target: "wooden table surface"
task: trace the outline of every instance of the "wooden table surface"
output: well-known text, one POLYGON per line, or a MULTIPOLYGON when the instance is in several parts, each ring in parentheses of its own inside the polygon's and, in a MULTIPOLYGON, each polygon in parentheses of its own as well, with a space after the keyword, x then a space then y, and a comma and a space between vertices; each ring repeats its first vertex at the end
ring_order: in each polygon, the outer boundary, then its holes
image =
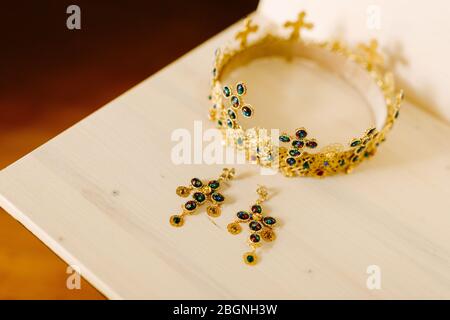
POLYGON ((230 199, 226 214, 212 222, 206 215, 193 216, 180 231, 169 226, 168 217, 179 207, 180 201, 174 194, 175 187, 188 181, 192 176, 215 177, 221 167, 204 165, 176 166, 170 161, 171 133, 175 128, 190 128, 194 120, 204 120, 210 67, 207 63, 216 47, 231 37, 237 29, 233 26, 112 102, 0 173, 0 204, 67 262, 79 266, 87 279, 110 298, 341 298, 450 298, 450 292, 450 196, 450 127, 411 104, 406 104, 400 120, 377 156, 350 175, 323 179, 287 179, 281 176, 261 176, 253 165, 239 165, 237 180, 226 192, 230 199), (254 188, 257 183, 268 185, 276 194, 266 207, 283 221, 275 243, 263 251, 261 263, 252 269, 242 264, 241 255, 245 249, 244 238, 230 238, 225 229, 233 213, 249 205, 254 197, 254 188), (378 265, 382 272, 382 290, 369 290, 366 285, 367 266, 378 265))
MULTIPOLYGON (((220 4, 191 3, 187 9, 185 2, 159 3, 137 0, 108 3, 79 0, 77 4, 82 8, 82 31, 70 31, 65 28, 66 3, 44 2, 34 4, 4 3, 3 10, 9 13, 1 19, 2 39, 9 44, 0 53, 0 67, 3 76, 0 81, 0 168, 6 167, 96 110, 103 105, 248 13, 256 7, 257 1, 249 1, 244 4, 236 1, 229 2, 230 10, 213 20, 199 19, 217 11, 220 4), (165 36, 179 27, 180 39, 175 43, 165 36), (153 50, 156 42, 161 50, 153 50)), ((103 295, 83 279, 81 290, 68 290, 65 285, 67 277, 67 264, 17 221, 0 208, 0 299, 104 299, 103 295)))

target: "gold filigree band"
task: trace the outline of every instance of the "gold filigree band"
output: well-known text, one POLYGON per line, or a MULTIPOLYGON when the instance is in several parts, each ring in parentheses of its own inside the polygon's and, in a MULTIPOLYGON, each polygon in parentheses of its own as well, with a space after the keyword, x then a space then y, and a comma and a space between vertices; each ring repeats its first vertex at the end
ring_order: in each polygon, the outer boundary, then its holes
POLYGON ((369 45, 361 44, 354 48, 347 47, 339 41, 319 42, 303 40, 302 29, 313 29, 313 24, 305 21, 305 12, 301 12, 296 21, 288 21, 283 25, 290 30, 290 35, 286 37, 270 33, 258 34, 259 27, 247 18, 244 28, 236 35, 237 47, 229 46, 216 50, 210 99, 212 103, 209 113, 210 118, 224 134, 226 143, 246 152, 247 158, 265 166, 272 166, 277 162, 280 172, 288 177, 299 176, 323 177, 339 173, 348 173, 365 159, 374 155, 378 147, 385 139, 388 132, 392 127, 399 114, 400 106, 404 98, 403 90, 396 90, 392 73, 385 70, 383 57, 379 52, 376 40, 372 40, 369 45), (274 141, 273 137, 268 137, 261 128, 243 128, 239 121, 239 117, 253 117, 255 109, 243 99, 248 89, 243 81, 233 86, 223 85, 222 80, 229 72, 259 57, 280 56, 288 57, 300 56, 314 60, 318 59, 328 67, 342 76, 361 92, 370 92, 372 105, 377 116, 375 125, 359 137, 351 139, 346 147, 340 144, 328 145, 319 149, 318 141, 310 137, 306 129, 301 127, 291 134, 283 133, 274 141), (250 33, 254 33, 254 41, 249 41, 250 33))

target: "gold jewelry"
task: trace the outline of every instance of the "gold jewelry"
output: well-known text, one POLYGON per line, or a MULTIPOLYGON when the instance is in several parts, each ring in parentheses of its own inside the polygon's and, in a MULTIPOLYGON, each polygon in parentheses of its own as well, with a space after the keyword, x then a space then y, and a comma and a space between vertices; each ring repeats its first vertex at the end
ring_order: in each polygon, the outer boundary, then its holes
POLYGON ((205 203, 210 203, 206 210, 208 215, 212 217, 218 217, 221 213, 221 204, 224 202, 225 198, 222 194, 218 192, 223 182, 230 180, 235 176, 235 169, 224 168, 222 173, 217 180, 212 180, 205 184, 198 178, 191 179, 191 184, 188 186, 181 186, 177 187, 176 192, 178 196, 185 198, 189 196, 193 191, 192 199, 186 202, 182 207, 182 213, 177 215, 172 215, 169 221, 172 226, 176 227, 180 227, 184 225, 184 216, 194 214, 198 208, 205 203))
POLYGON ((279 163, 279 170, 287 177, 300 176, 322 177, 340 173, 348 173, 365 159, 374 155, 380 143, 384 141, 388 132, 392 127, 399 114, 400 106, 404 98, 403 90, 396 90, 392 73, 386 71, 383 65, 384 59, 378 51, 378 44, 376 40, 372 40, 369 45, 360 44, 355 49, 351 49, 338 41, 324 42, 305 41, 301 30, 313 28, 313 24, 305 21, 306 12, 300 12, 297 21, 288 21, 283 26, 290 31, 290 36, 285 37, 268 33, 261 35, 254 35, 256 40, 248 42, 249 35, 258 31, 258 26, 252 24, 250 19, 246 19, 244 28, 237 34, 238 46, 218 49, 215 58, 211 93, 209 97, 213 104, 209 114, 211 120, 215 122, 224 135, 226 144, 234 146, 245 152, 248 159, 267 167, 273 167, 275 163, 279 163), (246 131, 240 124, 237 110, 240 110, 243 116, 250 117, 254 115, 254 109, 241 98, 248 91, 243 81, 234 86, 222 85, 221 80, 235 69, 257 58, 282 55, 286 57, 301 56, 321 62, 350 82, 357 90, 368 94, 368 100, 375 112, 377 122, 361 136, 350 140, 348 146, 337 144, 328 145, 317 152, 318 142, 310 138, 308 132, 303 128, 297 128, 293 134, 282 133, 275 142, 266 136, 266 131, 256 127, 246 131))
POLYGON ((239 234, 242 230, 241 223, 248 223, 251 233, 248 239, 248 244, 252 250, 250 252, 246 252, 243 256, 244 262, 249 265, 254 265, 258 262, 258 257, 256 254, 256 249, 262 244, 261 240, 268 242, 272 242, 277 238, 273 228, 277 223, 276 219, 272 217, 264 215, 261 203, 268 199, 268 194, 267 189, 263 186, 258 186, 257 191, 259 197, 254 205, 251 206, 250 212, 244 211, 240 211, 236 214, 237 218, 233 223, 228 224, 227 228, 230 233, 234 235, 239 234))

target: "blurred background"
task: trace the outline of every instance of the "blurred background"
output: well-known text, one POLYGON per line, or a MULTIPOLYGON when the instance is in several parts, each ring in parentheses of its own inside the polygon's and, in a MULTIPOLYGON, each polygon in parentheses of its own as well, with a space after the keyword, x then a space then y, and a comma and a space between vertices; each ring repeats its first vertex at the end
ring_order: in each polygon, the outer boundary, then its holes
MULTIPOLYGON (((0 32, 2 43, 0 55, 0 169, 4 168, 47 141, 179 57, 256 9, 258 0, 196 1, 120 1, 93 0, 87 1, 18 1, 1 4, 0 32), (81 30, 68 30, 66 26, 66 8, 74 3, 81 8, 81 30)), ((0 299, 105 299, 102 295, 84 280, 80 290, 70 290, 66 289, 67 265, 21 225, 0 208, 0 299)))

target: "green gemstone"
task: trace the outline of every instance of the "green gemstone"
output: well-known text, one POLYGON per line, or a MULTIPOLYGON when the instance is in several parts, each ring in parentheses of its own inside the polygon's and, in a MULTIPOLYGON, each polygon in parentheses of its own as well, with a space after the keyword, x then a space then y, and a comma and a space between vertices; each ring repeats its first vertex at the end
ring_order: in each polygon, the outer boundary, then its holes
POLYGON ((246 90, 246 88, 244 84, 242 83, 238 83, 236 87, 237 92, 240 96, 241 95, 245 94, 246 90))
POLYGON ((300 139, 302 139, 306 137, 307 135, 307 134, 306 130, 302 129, 300 129, 296 131, 296 136, 300 139))
POLYGON ((227 113, 230 119, 235 120, 236 118, 236 114, 232 109, 228 109, 227 113))
POLYGON ((231 93, 231 89, 227 86, 226 86, 224 87, 223 88, 223 95, 228 98, 229 96, 230 98, 231 93))
POLYGON ((265 224, 269 225, 273 225, 277 222, 276 221, 274 218, 270 217, 265 217, 263 220, 265 224))
POLYGON ((246 258, 249 263, 252 263, 254 260, 254 256, 250 255, 246 255, 248 256, 246 258))
POLYGON ((280 141, 283 142, 290 142, 290 137, 286 135, 281 135, 279 138, 280 141))
POLYGON ((309 169, 310 167, 310 166, 309 162, 304 162, 303 165, 303 169, 309 169))
POLYGON ((201 203, 205 201, 206 200, 206 196, 201 192, 197 192, 193 194, 193 198, 198 202, 201 203))
POLYGON ((350 145, 351 147, 355 147, 361 144, 361 141, 359 140, 356 140, 352 141, 350 145))
POLYGON ((173 218, 173 222, 176 224, 179 224, 181 222, 181 218, 178 216, 177 216, 173 218))
POLYGON ((215 180, 211 181, 210 181, 208 185, 210 185, 208 186, 212 188, 210 189, 215 189, 219 188, 220 184, 219 181, 215 180))

